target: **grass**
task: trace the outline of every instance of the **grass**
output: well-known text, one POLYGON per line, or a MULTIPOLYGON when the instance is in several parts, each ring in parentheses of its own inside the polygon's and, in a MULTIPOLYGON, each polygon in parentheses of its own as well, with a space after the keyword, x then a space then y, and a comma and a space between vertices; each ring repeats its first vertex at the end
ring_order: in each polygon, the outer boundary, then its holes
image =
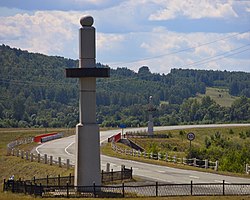
MULTIPOLYGON (((50 166, 45 164, 32 162, 26 160, 11 156, 6 156, 6 145, 10 142, 16 139, 26 137, 33 136, 44 133, 44 129, 0 129, 0 138, 1 136, 0 145, 0 176, 1 180, 8 177, 13 174, 15 175, 15 178, 19 178, 30 179, 34 176, 38 177, 45 177, 48 175, 53 176, 57 176, 59 173, 62 177, 70 174, 68 173, 73 173, 73 170, 68 170, 64 168, 60 168, 57 166, 50 166)), ((198 196, 192 197, 194 196, 187 196, 189 197, 183 196, 185 197, 172 197, 136 198, 134 199, 139 200, 143 199, 146 200, 157 199, 162 200, 166 199, 167 200, 250 200, 250 196, 236 196, 232 197, 226 196, 225 197, 219 196, 200 197, 198 196)), ((0 200, 25 200, 34 199, 34 197, 21 194, 5 193, 4 194, 0 188, 0 200)), ((105 146, 102 150, 103 153, 114 155, 114 153, 111 149, 107 149, 105 146)), ((36 144, 35 143, 22 147, 28 150, 34 147, 36 144)), ((63 129, 50 129, 46 132, 63 131, 63 129)), ((43 198, 46 200, 53 200, 56 198, 43 198)), ((66 200, 66 198, 59 198, 62 200, 66 200)), ((125 198, 129 200, 133 198, 131 198, 125 198)))
MULTIPOLYGON (((163 153, 167 152, 169 156, 185 157, 187 149, 188 150, 191 143, 186 139, 186 135, 189 131, 195 133, 196 137, 194 141, 192 142, 192 146, 201 147, 204 143, 205 138, 213 135, 217 132, 219 132, 226 138, 232 141, 239 143, 239 144, 250 140, 250 138, 242 139, 238 137, 240 132, 250 131, 250 126, 244 127, 232 127, 228 128, 224 127, 216 128, 208 128, 210 129, 205 128, 185 129, 185 134, 180 136, 180 130, 163 131, 155 132, 155 134, 167 134, 173 136, 170 138, 149 138, 151 139, 145 138, 133 138, 132 140, 138 144, 142 147, 149 153, 153 145, 159 151, 163 153)), ((120 154, 115 152, 111 149, 111 145, 106 144, 102 148, 102 153, 109 156, 118 157, 122 159, 128 159, 143 162, 160 165, 171 167, 207 172, 233 176, 238 176, 243 177, 250 178, 250 176, 246 174, 219 171, 217 172, 211 169, 205 169, 179 164, 175 164, 175 163, 156 160, 141 158, 143 157, 135 157, 127 155, 120 154)), ((125 149, 129 149, 129 147, 118 143, 118 147, 125 149)))
MULTIPOLYGON (((31 179, 35 176, 38 178, 42 177, 46 177, 47 175, 52 176, 57 176, 59 173, 62 177, 70 174, 68 173, 74 173, 72 169, 68 170, 64 168, 60 168, 57 166, 52 166, 40 163, 32 162, 17 157, 11 156, 7 156, 7 144, 15 139, 33 136, 44 133, 44 129, 0 129, 0 138, 1 136, 0 145, 0 180, 8 179, 10 175, 15 175, 15 178, 31 179)), ((33 148, 37 143, 33 143, 25 146, 25 150, 29 150, 33 148)), ((52 129, 51 131, 62 131, 62 129, 52 129)))
POLYGON ((232 96, 229 93, 229 89, 221 88, 216 88, 208 87, 207 86, 205 95, 201 95, 200 93, 197 97, 199 99, 205 96, 209 96, 214 100, 220 105, 226 107, 230 107, 232 104, 237 98, 238 97, 232 96))
POLYGON ((196 147, 200 147, 204 145, 205 138, 213 135, 218 132, 222 135, 222 137, 226 138, 229 140, 234 141, 240 144, 247 141, 250 141, 250 138, 246 138, 242 139, 239 137, 239 133, 243 132, 250 131, 250 127, 249 126, 246 126, 242 127, 230 127, 206 128, 195 128, 182 130, 183 132, 184 130, 184 135, 179 134, 181 130, 162 131, 155 132, 155 134, 164 134, 171 135, 171 137, 169 138, 133 138, 132 140, 136 143, 140 145, 142 147, 148 152, 152 147, 154 143, 158 147, 156 147, 158 151, 163 152, 168 152, 169 155, 172 156, 176 155, 177 157, 180 156, 184 156, 186 152, 189 149, 190 145, 190 143, 188 139, 187 141, 186 134, 192 131, 195 135, 195 140, 192 141, 192 146, 196 147))

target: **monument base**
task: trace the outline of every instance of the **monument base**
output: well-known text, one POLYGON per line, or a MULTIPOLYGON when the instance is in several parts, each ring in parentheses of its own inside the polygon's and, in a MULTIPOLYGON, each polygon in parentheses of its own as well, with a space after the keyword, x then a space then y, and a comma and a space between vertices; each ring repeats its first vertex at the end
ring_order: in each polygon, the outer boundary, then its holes
MULTIPOLYGON (((76 125, 76 155, 75 172, 75 176, 74 185, 77 186, 93 186, 94 183, 97 187, 101 185, 101 180, 100 157, 100 145, 99 128, 97 124, 80 124, 76 125)), ((93 190, 93 187, 88 189, 93 190)))

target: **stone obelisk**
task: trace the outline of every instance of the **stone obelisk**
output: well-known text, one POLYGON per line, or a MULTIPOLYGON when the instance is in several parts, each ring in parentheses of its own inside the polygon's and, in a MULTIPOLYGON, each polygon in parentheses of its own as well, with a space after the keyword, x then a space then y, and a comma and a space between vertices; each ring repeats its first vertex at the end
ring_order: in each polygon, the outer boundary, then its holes
POLYGON ((79 78, 80 87, 79 96, 79 124, 76 125, 76 138, 75 145, 76 151, 75 174, 75 179, 74 186, 90 186, 94 184, 101 185, 100 153, 100 141, 99 128, 96 122, 96 77, 109 77, 109 68, 96 68, 96 61, 95 28, 92 26, 94 21, 91 16, 85 16, 80 19, 80 23, 82 26, 79 30, 79 68, 70 68, 66 69, 66 77, 75 78, 79 78))
POLYGON ((148 126, 148 136, 151 137, 154 135, 154 131, 153 128, 154 124, 153 123, 153 119, 152 114, 154 110, 155 112, 155 109, 152 102, 152 96, 149 97, 148 114, 149 112, 148 119, 149 117, 148 126))

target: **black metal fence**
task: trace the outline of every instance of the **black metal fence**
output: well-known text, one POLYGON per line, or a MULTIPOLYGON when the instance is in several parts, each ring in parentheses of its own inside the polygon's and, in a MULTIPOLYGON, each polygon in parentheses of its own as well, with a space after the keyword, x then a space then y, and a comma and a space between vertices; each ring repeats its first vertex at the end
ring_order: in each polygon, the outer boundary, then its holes
POLYGON ((169 196, 188 196, 192 195, 196 196, 223 195, 250 195, 250 183, 243 184, 237 183, 227 183, 224 181, 221 183, 193 183, 192 181, 188 184, 159 184, 156 182, 155 184, 138 186, 139 185, 125 185, 124 183, 118 186, 97 186, 94 184, 91 186, 78 187, 69 184, 57 186, 53 185, 48 185, 36 184, 28 183, 24 181, 8 181, 4 183, 4 191, 11 191, 15 193, 21 193, 44 197, 66 197, 70 198, 75 197, 108 197, 112 198, 127 197, 146 197, 169 196))
MULTIPOLYGON (((18 183, 25 182, 26 185, 35 185, 40 186, 38 185, 47 186, 65 186, 68 184, 69 186, 73 186, 74 184, 74 176, 72 176, 71 174, 68 176, 62 176, 58 175, 57 177, 51 177, 47 176, 46 178, 38 178, 34 177, 34 178, 30 180, 25 180, 23 181, 19 180, 18 183)), ((115 171, 111 170, 111 172, 106 172, 102 171, 101 174, 101 181, 103 184, 112 183, 115 181, 119 181, 128 180, 133 178, 132 174, 133 172, 132 168, 129 169, 124 167, 121 171, 115 171)))

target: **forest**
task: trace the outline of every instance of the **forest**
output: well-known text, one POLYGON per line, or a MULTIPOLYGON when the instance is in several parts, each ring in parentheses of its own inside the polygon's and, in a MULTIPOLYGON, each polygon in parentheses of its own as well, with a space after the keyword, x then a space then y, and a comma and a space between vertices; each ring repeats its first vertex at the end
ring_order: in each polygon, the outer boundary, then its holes
MULTIPOLYGON (((112 77, 103 79, 97 79, 97 121, 100 126, 111 127, 115 127, 124 124, 127 126, 146 126, 148 119, 148 109, 149 97, 153 96, 153 103, 155 110, 153 114, 155 125, 164 125, 218 123, 250 122, 250 73, 238 72, 185 69, 172 69, 170 73, 166 74, 151 73, 149 66, 141 66, 137 72, 131 70, 123 67, 115 69, 110 69, 112 77), (207 87, 211 87, 228 89, 230 95, 238 97, 228 108, 220 105, 209 96, 205 96, 200 99, 196 98, 197 94, 205 94, 207 87)), ((74 127, 78 121, 78 81, 75 79, 69 79, 65 77, 65 68, 73 68, 78 67, 78 60, 74 60, 56 56, 48 56, 36 53, 31 53, 4 45, 0 45, 0 127, 74 127)), ((98 62, 96 67, 109 67, 98 62)))

